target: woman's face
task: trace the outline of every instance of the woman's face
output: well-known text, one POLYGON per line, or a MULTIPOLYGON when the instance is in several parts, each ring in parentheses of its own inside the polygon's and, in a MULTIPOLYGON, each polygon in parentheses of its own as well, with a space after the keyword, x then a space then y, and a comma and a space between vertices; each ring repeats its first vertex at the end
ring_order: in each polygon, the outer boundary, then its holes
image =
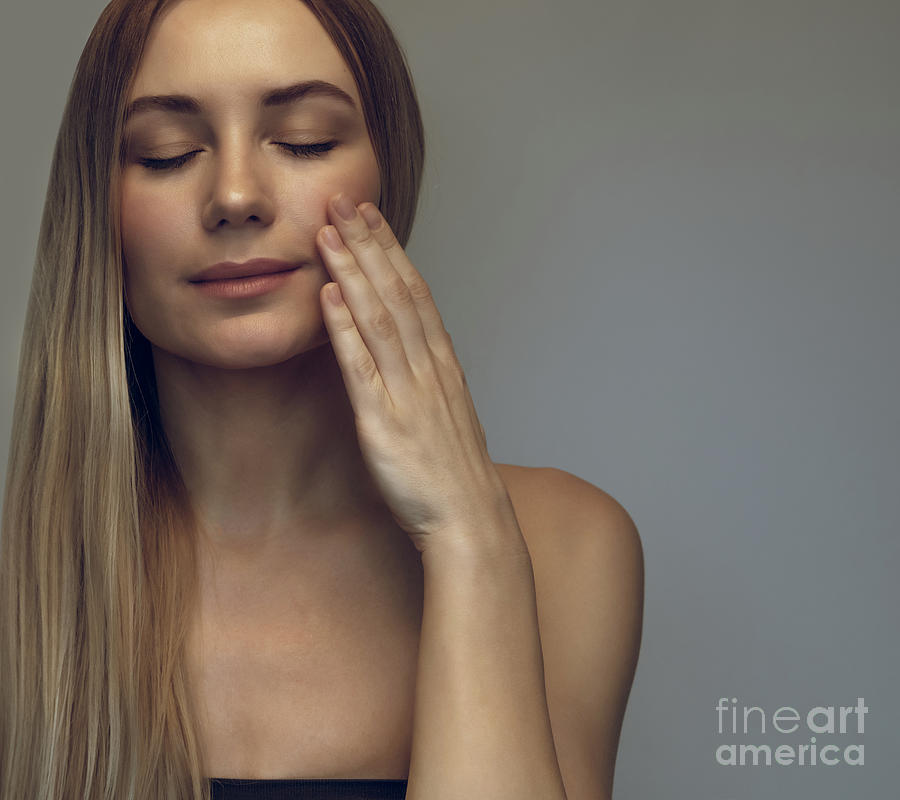
POLYGON ((380 200, 379 170, 367 132, 357 87, 337 48, 301 0, 177 0, 156 23, 142 57, 128 103, 143 98, 126 124, 126 156, 120 195, 126 302, 136 326, 156 348, 192 361, 231 369, 275 364, 328 341, 319 303, 319 289, 331 279, 314 244, 317 230, 327 223, 326 202, 343 190, 357 203, 380 200), (190 280, 203 270, 222 261, 240 262, 266 257, 300 265, 274 288, 253 297, 215 297, 190 280), (325 92, 281 92, 304 81, 323 81, 346 93, 353 102, 325 92), (288 145, 326 145, 304 150, 288 145))

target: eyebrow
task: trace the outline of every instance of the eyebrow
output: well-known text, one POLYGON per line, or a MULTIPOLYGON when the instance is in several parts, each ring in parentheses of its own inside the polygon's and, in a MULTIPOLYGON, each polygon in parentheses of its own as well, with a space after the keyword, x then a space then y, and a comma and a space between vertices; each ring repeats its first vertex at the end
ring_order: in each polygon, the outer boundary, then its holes
MULTIPOLYGON (((313 96, 322 96, 336 98, 356 110, 356 104, 350 95, 334 84, 321 80, 307 80, 283 87, 277 87, 266 92, 260 97, 259 107, 263 108, 283 106, 313 96)), ((202 103, 196 98, 186 95, 150 95, 137 98, 128 105, 125 116, 126 123, 134 115, 151 110, 158 110, 186 114, 201 114, 203 109, 202 103)))

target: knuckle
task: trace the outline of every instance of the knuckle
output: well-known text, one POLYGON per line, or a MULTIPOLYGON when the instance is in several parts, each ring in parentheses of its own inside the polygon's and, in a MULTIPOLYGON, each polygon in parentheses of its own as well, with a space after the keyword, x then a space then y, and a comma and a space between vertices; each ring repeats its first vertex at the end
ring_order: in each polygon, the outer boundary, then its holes
POLYGON ((377 334, 383 336, 390 336, 394 334, 395 328, 393 317, 387 309, 382 308, 369 315, 367 322, 368 327, 377 334))
POLYGON ((342 255, 335 255, 330 266, 340 274, 348 276, 352 275, 357 268, 354 261, 346 256, 346 252, 342 255))
POLYGON ((455 360, 455 350, 451 335, 442 324, 438 333, 438 341, 437 346, 440 351, 443 361, 448 362, 455 360))
POLYGON ((403 279, 398 274, 392 278, 388 280, 384 290, 386 299, 390 304, 398 306, 406 306, 411 304, 412 300, 409 288, 403 279))
POLYGON ((395 247, 399 247, 399 242, 390 226, 385 221, 374 231, 372 232, 379 242, 380 245, 386 250, 391 249, 395 247))
POLYGON ((441 366, 442 371, 457 384, 467 385, 466 382, 465 374, 453 349, 449 346, 438 346, 434 348, 436 356, 441 366))
POLYGON ((447 365, 448 369, 453 379, 459 384, 463 386, 467 386, 467 381, 463 370, 459 362, 455 357, 452 357, 448 360, 447 365))
POLYGON ((353 354, 350 360, 350 366, 351 370, 365 381, 371 380, 377 368, 369 354, 364 352, 353 354))
POLYGON ((351 316, 347 315, 341 315, 333 323, 338 331, 342 333, 352 331, 356 326, 355 322, 351 316))
POLYGON ((432 293, 426 281, 421 276, 417 276, 410 280, 407 289, 411 297, 418 303, 426 303, 433 300, 432 293))
POLYGON ((354 233, 353 241, 360 246, 364 248, 369 247, 376 244, 376 242, 372 231, 366 226, 361 226, 359 231, 354 233))

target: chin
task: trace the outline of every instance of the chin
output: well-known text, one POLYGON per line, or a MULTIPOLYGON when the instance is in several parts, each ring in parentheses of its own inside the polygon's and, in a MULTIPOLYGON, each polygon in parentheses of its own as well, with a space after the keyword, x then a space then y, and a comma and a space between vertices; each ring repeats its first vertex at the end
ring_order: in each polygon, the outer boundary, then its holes
POLYGON ((193 347, 183 348, 176 345, 152 345, 156 357, 186 361, 222 370, 241 370, 266 368, 294 360, 302 360, 313 353, 324 355, 323 347, 330 344, 330 338, 323 324, 318 331, 311 333, 304 332, 288 341, 284 340, 276 341, 274 337, 253 341, 251 337, 246 337, 239 341, 231 342, 220 340, 204 343, 199 348, 195 342, 193 347))

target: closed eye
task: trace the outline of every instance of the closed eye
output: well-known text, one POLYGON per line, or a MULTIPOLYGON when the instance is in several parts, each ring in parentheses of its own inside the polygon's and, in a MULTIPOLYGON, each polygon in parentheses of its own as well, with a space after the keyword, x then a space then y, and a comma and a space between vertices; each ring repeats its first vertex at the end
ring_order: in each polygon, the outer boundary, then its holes
POLYGON ((194 150, 177 157, 166 159, 140 158, 137 162, 145 167, 152 170, 166 170, 179 168, 189 161, 195 154, 202 151, 194 150))
POLYGON ((293 144, 281 142, 276 143, 292 154, 298 157, 305 158, 311 157, 316 158, 320 157, 335 147, 337 143, 333 141, 327 142, 308 144, 293 144))
MULTIPOLYGON (((320 158, 335 147, 337 142, 327 142, 308 144, 296 144, 281 142, 275 143, 294 156, 300 158, 320 158)), ((152 170, 169 170, 181 168, 198 153, 204 151, 196 150, 172 158, 166 159, 143 158, 139 159, 139 163, 146 168, 152 170)))

